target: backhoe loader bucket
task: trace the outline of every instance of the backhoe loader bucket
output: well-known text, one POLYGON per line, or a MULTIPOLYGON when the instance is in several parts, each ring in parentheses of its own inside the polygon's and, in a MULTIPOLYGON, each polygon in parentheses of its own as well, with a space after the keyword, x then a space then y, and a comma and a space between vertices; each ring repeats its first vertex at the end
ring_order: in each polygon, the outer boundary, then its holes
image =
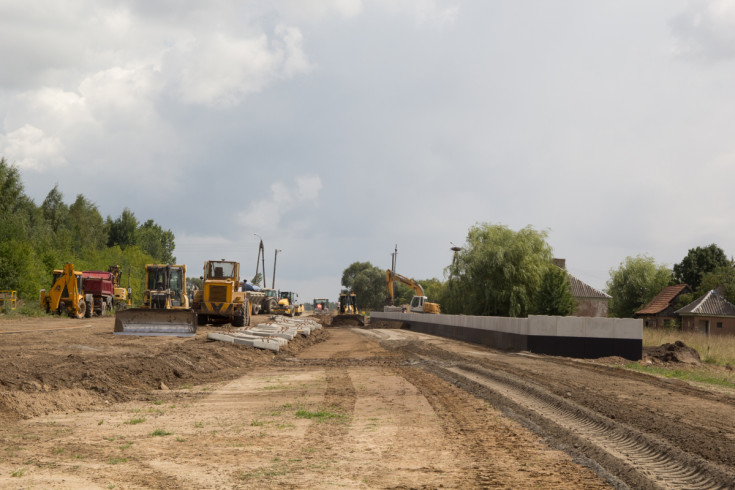
POLYGON ((163 336, 193 337, 197 329, 196 313, 192 310, 135 308, 117 311, 115 317, 114 335, 163 336))
POLYGON ((365 326, 365 316, 360 314, 339 314, 332 317, 331 326, 335 327, 340 326, 365 326))

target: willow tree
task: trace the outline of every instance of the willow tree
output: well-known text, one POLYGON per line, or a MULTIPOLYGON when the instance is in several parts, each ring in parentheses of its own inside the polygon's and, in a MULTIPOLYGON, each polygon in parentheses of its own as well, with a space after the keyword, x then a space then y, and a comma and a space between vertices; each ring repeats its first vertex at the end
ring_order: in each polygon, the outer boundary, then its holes
POLYGON ((455 254, 453 262, 447 269, 447 294, 442 307, 444 312, 478 315, 524 317, 533 311, 537 294, 544 275, 552 263, 552 249, 546 240, 547 232, 535 230, 531 226, 515 231, 503 225, 480 223, 470 228, 465 245, 455 254))

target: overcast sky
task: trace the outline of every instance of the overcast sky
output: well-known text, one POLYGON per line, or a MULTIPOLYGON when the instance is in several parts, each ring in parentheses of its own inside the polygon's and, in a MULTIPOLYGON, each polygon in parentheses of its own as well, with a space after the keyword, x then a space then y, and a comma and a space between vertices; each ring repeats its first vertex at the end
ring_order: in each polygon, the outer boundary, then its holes
POLYGON ((96 204, 103 216, 117 217, 127 206, 141 222, 151 218, 176 234, 176 257, 197 277, 206 259, 240 260, 246 278, 254 274, 259 234, 265 242, 268 286, 271 282, 274 250, 279 248, 276 287, 298 291, 302 300, 338 296, 342 271, 355 260, 389 269, 394 246, 398 244, 398 273, 417 278, 441 277, 451 258, 451 243, 462 245, 471 226, 479 221, 547 230, 555 256, 566 258, 569 272, 600 290, 626 256, 646 254, 671 267, 691 248, 716 243, 730 256, 735 254, 735 24, 735 1, 641 0, 594 2, 587 0, 366 0, 200 1, 0 0, 0 154, 20 168, 27 193, 39 204, 57 182, 68 205, 81 193, 96 204))

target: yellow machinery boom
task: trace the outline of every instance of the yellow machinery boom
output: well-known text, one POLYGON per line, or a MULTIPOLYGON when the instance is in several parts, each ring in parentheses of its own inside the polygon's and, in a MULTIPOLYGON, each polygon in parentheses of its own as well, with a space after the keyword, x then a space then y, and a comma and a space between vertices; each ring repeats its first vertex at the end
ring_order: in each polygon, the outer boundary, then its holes
POLYGON ((115 320, 114 333, 121 335, 163 336, 194 337, 197 328, 196 313, 190 308, 188 298, 186 294, 186 265, 156 264, 147 264, 146 269, 146 289, 143 296, 143 303, 140 308, 124 309, 117 311, 115 320))
POLYGON ((74 265, 70 263, 66 263, 63 270, 54 270, 52 285, 49 291, 43 290, 40 291, 40 306, 48 313, 54 313, 61 314, 65 311, 71 318, 83 318, 87 309, 87 303, 91 303, 91 294, 88 302, 85 297, 82 284, 82 273, 74 271, 74 265))
POLYGON ((422 286, 416 281, 400 274, 396 273, 389 269, 386 270, 387 288, 390 306, 394 305, 394 280, 413 288, 414 295, 411 301, 410 308, 411 312, 438 314, 440 313, 440 305, 437 303, 428 302, 428 298, 426 297, 422 286))

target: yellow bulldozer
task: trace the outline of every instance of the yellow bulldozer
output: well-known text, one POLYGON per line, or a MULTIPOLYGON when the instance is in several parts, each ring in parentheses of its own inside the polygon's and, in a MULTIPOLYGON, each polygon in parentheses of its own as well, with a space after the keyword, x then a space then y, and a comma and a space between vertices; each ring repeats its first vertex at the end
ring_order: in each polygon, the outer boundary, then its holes
POLYGON ((74 318, 83 318, 87 312, 88 304, 92 304, 92 295, 84 295, 82 272, 74 271, 74 265, 70 263, 66 263, 63 270, 54 270, 53 273, 52 285, 48 292, 45 289, 40 291, 40 306, 48 313, 60 314, 65 313, 74 318))
POLYGON ((194 337, 197 327, 196 314, 190 307, 188 298, 186 294, 186 265, 156 264, 147 264, 146 269, 145 289, 141 307, 124 309, 117 311, 115 317, 114 334, 123 335, 164 336, 194 337))
POLYGON ((394 289, 393 285, 395 280, 412 288, 414 292, 409 308, 411 313, 421 313, 440 314, 440 304, 429 302, 424 293, 423 287, 416 281, 400 274, 394 273, 391 269, 386 270, 387 287, 389 302, 387 309, 393 308, 394 300, 394 289))
POLYGON ((365 316, 359 313, 357 307, 357 297, 356 293, 346 290, 342 290, 339 295, 338 311, 337 314, 332 317, 331 326, 348 326, 365 325, 365 316))
POLYGON ((202 277, 202 289, 196 291, 191 305, 198 316, 198 325, 231 323, 235 327, 249 326, 252 313, 252 308, 246 291, 242 291, 239 272, 240 263, 223 259, 218 261, 206 261, 204 265, 204 273, 202 277))

